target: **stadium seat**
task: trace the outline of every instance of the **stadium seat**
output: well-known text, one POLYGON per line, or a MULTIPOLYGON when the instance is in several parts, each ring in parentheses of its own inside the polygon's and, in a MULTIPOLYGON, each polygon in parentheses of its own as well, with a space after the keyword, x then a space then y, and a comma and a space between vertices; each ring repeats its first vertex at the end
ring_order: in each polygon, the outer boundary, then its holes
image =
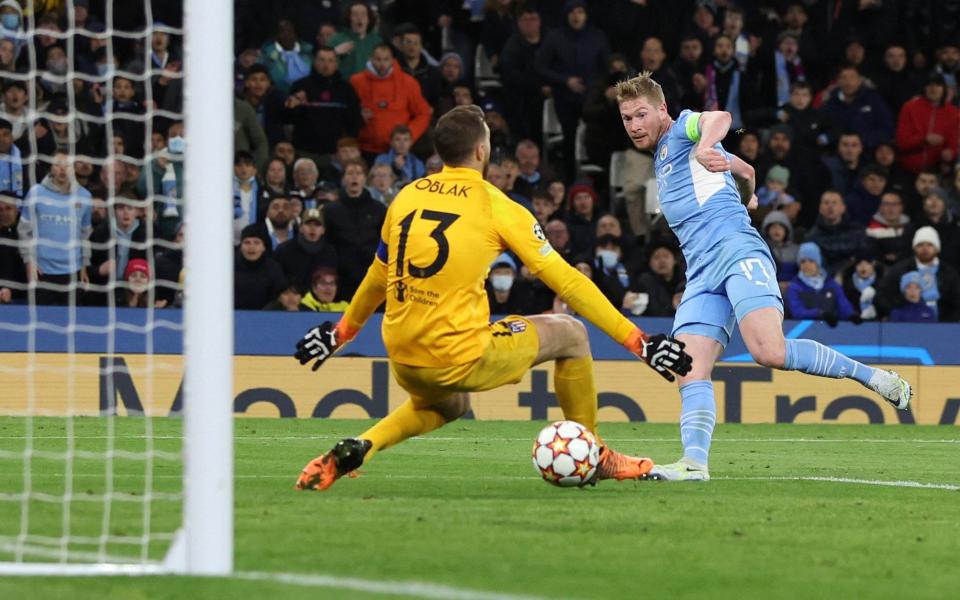
POLYGON ((609 185, 611 204, 613 206, 618 206, 624 202, 624 166, 626 155, 625 151, 612 152, 609 169, 609 185))
POLYGON ((576 169, 577 173, 588 174, 602 173, 604 169, 602 166, 588 162, 585 144, 585 136, 586 126, 584 122, 580 119, 576 132, 575 159, 576 169))
POLYGON ((655 177, 652 177, 645 182, 645 211, 651 218, 652 222, 656 222, 662 215, 658 197, 658 185, 655 177))
POLYGON ((544 99, 542 124, 543 136, 542 152, 546 155, 548 151, 555 147, 563 143, 563 132, 555 109, 553 97, 544 99))
POLYGON ((499 75, 495 71, 485 52, 482 44, 477 44, 474 60, 474 71, 478 92, 482 92, 489 89, 498 89, 502 87, 499 75))

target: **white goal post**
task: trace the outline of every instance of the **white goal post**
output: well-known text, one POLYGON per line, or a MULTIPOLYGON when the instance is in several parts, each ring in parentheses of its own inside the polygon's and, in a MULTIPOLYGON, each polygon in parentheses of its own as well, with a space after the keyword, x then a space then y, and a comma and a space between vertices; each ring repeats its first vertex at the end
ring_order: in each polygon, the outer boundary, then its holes
MULTIPOLYGON (((66 552, 55 562, 37 562, 35 558, 0 563, 0 575, 59 576, 142 575, 168 574, 229 575, 233 570, 233 295, 224 291, 233 289, 232 199, 233 129, 233 0, 184 0, 184 79, 185 174, 184 313, 183 317, 184 391, 182 521, 162 562, 131 557, 69 560, 66 552)), ((107 0, 107 10, 111 12, 113 2, 145 2, 149 37, 152 22, 150 0, 107 0)), ((113 34, 108 17, 106 34, 113 34)), ((67 11, 72 10, 73 0, 67 0, 67 11)), ((30 447, 25 453, 29 466, 30 447)), ((33 390, 20 390, 26 396, 33 390)), ((147 67, 147 86, 151 67, 147 67)))
POLYGON ((192 574, 225 575, 233 571, 233 295, 225 292, 233 289, 232 205, 227 199, 232 198, 233 132, 233 0, 185 0, 185 87, 184 110, 188 143, 185 175, 188 201, 186 235, 185 342, 184 506, 185 570, 192 574))

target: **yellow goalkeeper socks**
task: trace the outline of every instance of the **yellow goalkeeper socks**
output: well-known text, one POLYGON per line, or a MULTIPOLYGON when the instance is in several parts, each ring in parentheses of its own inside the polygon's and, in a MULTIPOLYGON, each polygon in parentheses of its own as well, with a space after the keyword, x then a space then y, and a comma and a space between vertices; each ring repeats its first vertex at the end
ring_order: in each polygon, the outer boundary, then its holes
POLYGON ((427 433, 444 425, 447 421, 438 411, 427 408, 416 408, 412 400, 410 398, 395 410, 379 421, 371 428, 358 437, 372 442, 372 448, 367 452, 364 462, 369 461, 376 452, 387 448, 411 437, 427 433))
POLYGON ((581 424, 592 432, 596 434, 598 409, 596 388, 592 363, 592 358, 588 357, 561 359, 556 361, 554 376, 554 386, 558 403, 562 410, 565 419, 575 421, 581 424))

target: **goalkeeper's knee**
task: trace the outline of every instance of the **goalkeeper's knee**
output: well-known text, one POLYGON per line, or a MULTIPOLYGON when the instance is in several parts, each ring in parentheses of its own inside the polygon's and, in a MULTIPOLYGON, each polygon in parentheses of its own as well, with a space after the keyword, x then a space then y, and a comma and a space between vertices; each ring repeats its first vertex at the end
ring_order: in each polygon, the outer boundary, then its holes
POLYGON ((465 414, 470 410, 471 406, 469 394, 465 392, 460 392, 453 395, 441 402, 430 407, 439 412, 447 422, 451 422, 459 418, 465 414))

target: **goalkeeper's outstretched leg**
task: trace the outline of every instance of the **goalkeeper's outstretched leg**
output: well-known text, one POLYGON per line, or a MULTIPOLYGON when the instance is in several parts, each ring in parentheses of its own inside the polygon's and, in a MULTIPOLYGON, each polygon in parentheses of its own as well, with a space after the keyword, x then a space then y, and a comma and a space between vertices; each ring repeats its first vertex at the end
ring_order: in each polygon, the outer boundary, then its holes
MULTIPOLYGON (((303 470, 297 484, 298 489, 326 490, 339 478, 354 471, 380 451, 411 437, 428 433, 464 415, 471 408, 468 392, 489 390, 511 383, 517 383, 532 366, 555 360, 554 383, 558 402, 566 419, 577 421, 597 435, 597 396, 588 337, 584 325, 575 318, 564 315, 542 315, 530 317, 511 316, 490 325, 491 335, 488 347, 480 358, 463 365, 441 368, 421 368, 390 362, 394 377, 412 397, 358 437, 341 440, 328 452, 311 461, 303 470)), ((643 479, 654 465, 650 459, 627 456, 602 445, 598 479, 643 479)))
POLYGON ((429 403, 421 399, 411 397, 395 410, 357 438, 347 438, 340 441, 328 452, 314 459, 304 467, 296 485, 297 489, 325 490, 342 476, 353 472, 373 456, 378 450, 382 450, 411 437, 427 433, 466 414, 470 407, 469 393, 455 393, 440 401, 429 403))

